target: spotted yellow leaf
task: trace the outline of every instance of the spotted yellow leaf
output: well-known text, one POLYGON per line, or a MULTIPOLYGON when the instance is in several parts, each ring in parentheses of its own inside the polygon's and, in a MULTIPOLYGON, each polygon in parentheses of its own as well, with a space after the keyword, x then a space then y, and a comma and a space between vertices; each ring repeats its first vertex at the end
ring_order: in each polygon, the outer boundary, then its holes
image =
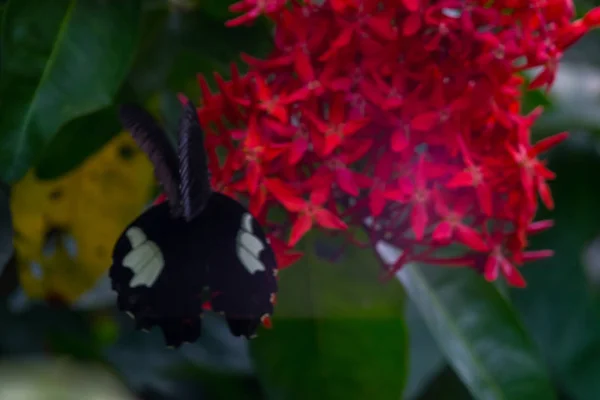
POLYGON ((111 263, 112 248, 122 231, 146 206, 155 188, 155 183, 152 166, 145 154, 141 152, 127 132, 122 132, 110 141, 107 145, 72 172, 54 181, 42 181, 37 179, 33 170, 13 186, 11 204, 15 235, 15 251, 22 287, 28 296, 35 299, 57 297, 69 303, 74 303, 104 276, 111 263))

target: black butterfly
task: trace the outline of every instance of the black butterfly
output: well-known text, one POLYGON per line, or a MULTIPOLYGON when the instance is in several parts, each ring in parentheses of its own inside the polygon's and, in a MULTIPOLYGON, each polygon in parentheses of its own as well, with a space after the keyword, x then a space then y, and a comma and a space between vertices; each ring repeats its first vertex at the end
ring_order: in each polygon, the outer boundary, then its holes
POLYGON ((135 319, 137 329, 148 330, 156 325, 161 328, 168 346, 179 347, 182 343, 196 341, 200 335, 203 304, 208 293, 213 311, 225 314, 232 335, 252 337, 260 324, 273 313, 273 302, 277 289, 275 256, 262 228, 244 206, 224 194, 213 192, 211 188, 203 135, 194 105, 189 101, 180 119, 177 153, 164 131, 147 111, 135 105, 121 106, 120 118, 125 129, 129 130, 139 147, 149 156, 168 201, 149 208, 127 227, 116 243, 113 253, 113 261, 109 274, 113 288, 118 294, 118 307, 135 319))

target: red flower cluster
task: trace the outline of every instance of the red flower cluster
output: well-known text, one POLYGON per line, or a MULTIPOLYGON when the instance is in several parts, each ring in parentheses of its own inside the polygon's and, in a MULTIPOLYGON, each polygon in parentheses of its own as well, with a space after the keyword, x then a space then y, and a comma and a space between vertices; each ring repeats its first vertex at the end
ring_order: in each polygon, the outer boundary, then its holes
POLYGON ((242 77, 233 66, 229 82, 215 73, 220 92, 214 95, 203 77, 199 78, 203 96, 199 114, 212 151, 210 164, 214 186, 231 195, 249 198, 251 211, 266 225, 281 265, 288 265, 300 257, 292 248, 312 227, 346 231, 348 225, 361 226, 368 230, 373 246, 381 239, 404 250, 396 265, 384 267, 392 274, 409 261, 474 267, 493 281, 501 272, 512 286, 525 286, 517 267, 525 262, 551 255, 551 251, 525 251, 528 235, 552 226, 551 221, 532 222, 540 199, 548 209, 554 205, 547 181, 555 177, 537 157, 566 138, 565 132, 532 145, 529 130, 542 109, 521 116, 523 72, 538 66, 540 70, 528 89, 551 86, 562 51, 599 23, 596 9, 581 20, 570 22, 574 14, 571 0, 327 0, 323 1, 243 0, 230 8, 245 14, 229 22, 230 26, 249 23, 263 13, 275 23, 274 50, 265 61, 242 55, 250 71, 242 77), (464 251, 459 257, 450 257, 443 250, 458 243, 464 251), (285 218, 271 211, 278 205, 288 214, 285 218))

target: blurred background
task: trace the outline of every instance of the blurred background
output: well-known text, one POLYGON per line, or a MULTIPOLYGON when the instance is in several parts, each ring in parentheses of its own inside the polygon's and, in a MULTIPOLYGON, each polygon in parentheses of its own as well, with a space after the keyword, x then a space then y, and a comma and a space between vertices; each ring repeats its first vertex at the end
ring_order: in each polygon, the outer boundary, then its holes
MULTIPOLYGON (((370 251, 350 250, 332 260, 330 246, 315 238, 302 242, 308 256, 281 275, 281 293, 272 331, 262 330, 253 342, 232 337, 219 317, 207 315, 201 340, 177 350, 165 349, 161 332, 138 333, 127 316, 117 312, 107 275, 112 246, 124 227, 158 194, 150 164, 116 120, 115 105, 129 100, 143 104, 174 134, 180 109, 177 92, 199 100, 196 73, 204 73, 214 89, 213 70, 228 78, 230 61, 240 64, 240 52, 261 56, 268 52, 270 26, 262 19, 254 27, 224 28, 231 0, 9 0, 0 0, 2 23, 0 46, 0 182, 0 293, 0 400, 45 399, 283 399, 457 399, 547 399, 600 400, 600 81, 600 33, 594 31, 567 53, 551 93, 530 92, 525 95, 525 111, 544 104, 546 111, 533 130, 537 140, 567 129, 572 136, 547 157, 559 178, 551 184, 557 208, 538 217, 555 219, 555 228, 533 238, 532 247, 555 249, 555 257, 528 265, 522 271, 529 284, 525 290, 509 290, 501 283, 490 285, 470 271, 410 267, 385 286, 377 280, 377 263, 370 251), (15 134, 15 126, 31 132, 29 136, 15 134), (50 139, 48 146, 39 146, 38 138, 50 139)), ((576 1, 579 14, 597 4, 576 1)))

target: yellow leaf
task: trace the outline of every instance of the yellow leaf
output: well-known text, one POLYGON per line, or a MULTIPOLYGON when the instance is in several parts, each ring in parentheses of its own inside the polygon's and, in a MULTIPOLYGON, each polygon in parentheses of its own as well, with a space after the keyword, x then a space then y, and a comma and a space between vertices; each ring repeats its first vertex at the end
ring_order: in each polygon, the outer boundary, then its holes
POLYGON ((128 224, 142 212, 144 207, 149 201, 155 187, 152 165, 127 132, 122 132, 77 169, 54 181, 40 181, 31 170, 21 181, 14 185, 11 197, 11 208, 15 232, 15 252, 23 289, 31 298, 44 298, 53 294, 70 303, 74 302, 97 283, 110 266, 112 249, 119 235, 128 224), (44 248, 48 246, 48 233, 57 231, 54 247, 46 250, 51 254, 44 254, 44 248))

